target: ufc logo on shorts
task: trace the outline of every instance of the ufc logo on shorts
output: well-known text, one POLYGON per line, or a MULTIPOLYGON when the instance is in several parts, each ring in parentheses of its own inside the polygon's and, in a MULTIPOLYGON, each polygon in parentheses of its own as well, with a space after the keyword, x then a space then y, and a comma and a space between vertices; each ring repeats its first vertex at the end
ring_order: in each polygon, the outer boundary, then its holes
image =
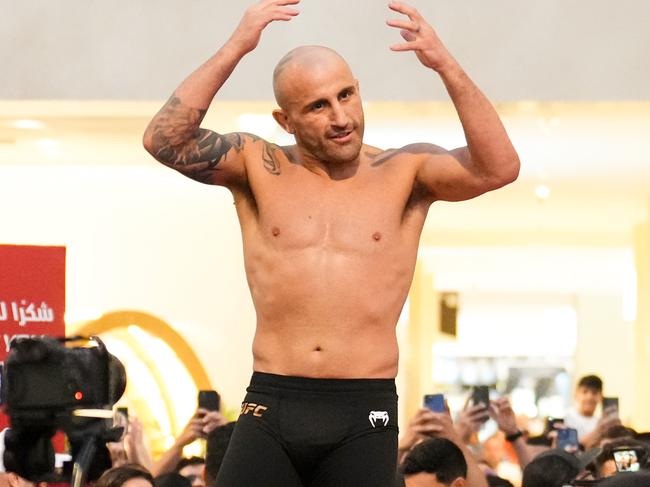
POLYGON ((268 408, 265 406, 254 403, 250 403, 244 402, 241 407, 240 415, 246 415, 252 413, 253 416, 257 417, 261 417, 262 415, 268 408))

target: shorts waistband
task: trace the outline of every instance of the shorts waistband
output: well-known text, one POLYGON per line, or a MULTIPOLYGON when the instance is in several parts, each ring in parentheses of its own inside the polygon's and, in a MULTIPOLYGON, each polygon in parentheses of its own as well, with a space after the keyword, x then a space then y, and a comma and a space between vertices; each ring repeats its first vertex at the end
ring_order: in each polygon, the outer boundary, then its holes
POLYGON ((368 378, 354 379, 322 378, 313 378, 293 376, 288 376, 258 372, 253 372, 250 384, 253 388, 256 386, 317 392, 351 392, 358 391, 383 392, 396 393, 395 379, 380 379, 368 378))

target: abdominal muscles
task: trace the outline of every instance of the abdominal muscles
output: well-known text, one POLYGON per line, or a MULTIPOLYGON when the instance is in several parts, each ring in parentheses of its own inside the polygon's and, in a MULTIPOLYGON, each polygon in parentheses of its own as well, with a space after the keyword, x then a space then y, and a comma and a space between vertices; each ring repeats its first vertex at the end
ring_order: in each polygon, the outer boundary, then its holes
POLYGON ((327 247, 273 248, 264 245, 257 249, 248 247, 245 252, 247 276, 257 314, 257 328, 253 347, 255 371, 310 377, 371 378, 395 377, 397 371, 398 352, 395 331, 395 326, 410 286, 415 262, 416 246, 405 257, 404 248, 392 247, 383 240, 381 233, 375 232, 368 239, 372 245, 384 245, 380 248, 370 246, 356 249, 327 247))

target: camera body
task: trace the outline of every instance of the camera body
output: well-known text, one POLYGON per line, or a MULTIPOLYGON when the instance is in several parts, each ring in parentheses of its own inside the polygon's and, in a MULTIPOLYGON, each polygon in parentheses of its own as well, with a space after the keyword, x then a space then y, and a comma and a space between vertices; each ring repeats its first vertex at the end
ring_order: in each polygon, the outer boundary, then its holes
POLYGON ((123 394, 126 382, 124 370, 119 361, 109 354, 101 340, 93 338, 99 346, 67 348, 58 340, 50 337, 22 338, 12 342, 10 352, 3 371, 2 390, 2 402, 6 404, 7 412, 13 423, 25 419, 31 421, 50 418, 53 412, 69 411, 80 408, 103 408, 112 404, 123 394))
POLYGON ((98 345, 94 347, 66 347, 64 343, 89 339, 79 337, 64 339, 57 339, 51 337, 17 338, 12 342, 2 375, 2 400, 11 423, 11 429, 6 433, 4 459, 6 466, 23 477, 35 481, 45 478, 52 473, 54 466, 54 452, 50 440, 57 430, 65 431, 75 463, 80 462, 79 475, 95 479, 111 462, 105 442, 114 440, 123 432, 113 428, 104 419, 80 416, 74 412, 80 409, 110 409, 122 395, 126 386, 126 374, 123 365, 107 351, 102 341, 96 337, 90 337, 98 345))

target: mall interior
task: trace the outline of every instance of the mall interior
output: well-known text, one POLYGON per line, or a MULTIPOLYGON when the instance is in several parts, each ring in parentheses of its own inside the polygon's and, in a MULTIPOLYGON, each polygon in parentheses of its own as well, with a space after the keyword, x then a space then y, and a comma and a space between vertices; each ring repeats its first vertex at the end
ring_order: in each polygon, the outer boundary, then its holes
MULTIPOLYGON (((619 397, 621 421, 639 431, 650 431, 650 175, 650 68, 644 55, 650 36, 643 24, 650 14, 646 1, 621 2, 615 13, 604 1, 590 2, 591 11, 557 0, 530 5, 519 2, 417 2, 413 2, 430 21, 457 59, 493 102, 523 162, 518 180, 505 188, 465 202, 437 202, 431 207, 421 239, 414 280, 396 330, 401 350, 398 383, 401 426, 420 407, 424 393, 445 392, 452 410, 462 408, 471 385, 490 384, 494 395, 509 395, 516 413, 532 418, 559 417, 571 406, 576 379, 590 373, 603 378, 605 395, 619 397)), ((4 68, 0 85, 0 244, 62 246, 66 248, 66 333, 99 335, 128 369, 128 390, 120 402, 143 421, 154 453, 164 451, 195 411, 197 390, 214 389, 221 393, 224 415, 235 420, 252 370, 251 343, 256 319, 244 272, 241 236, 230 192, 194 182, 157 163, 142 147, 142 132, 177 84, 228 38, 244 7, 242 2, 124 2, 105 4, 73 0, 65 10, 47 4, 38 9, 14 1, 2 23, 7 41, 0 48, 4 68)), ((280 145, 294 143, 272 118, 271 70, 280 57, 297 44, 324 44, 340 51, 360 80, 366 120, 365 142, 383 149, 414 142, 431 142, 449 149, 465 145, 463 130, 441 82, 409 53, 389 52, 394 34, 384 24, 390 13, 381 2, 303 2, 301 15, 290 23, 268 27, 257 50, 245 57, 213 103, 202 125, 222 132, 248 131, 280 145)))

